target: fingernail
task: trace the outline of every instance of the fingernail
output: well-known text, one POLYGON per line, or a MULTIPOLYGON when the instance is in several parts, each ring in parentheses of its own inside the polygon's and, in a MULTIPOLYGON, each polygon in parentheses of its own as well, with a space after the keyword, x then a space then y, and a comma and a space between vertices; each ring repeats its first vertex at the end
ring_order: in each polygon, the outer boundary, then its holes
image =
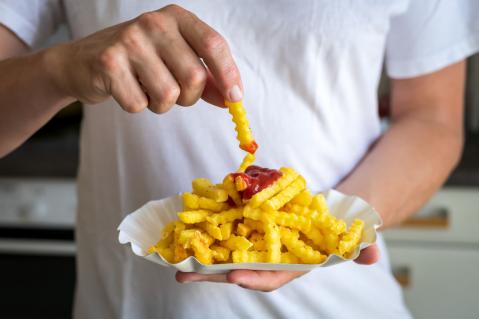
POLYGON ((236 85, 232 87, 229 92, 229 96, 228 97, 230 101, 234 102, 241 101, 243 97, 241 90, 238 85, 236 85))
POLYGON ((187 284, 193 282, 189 280, 185 281, 180 282, 183 284, 187 284))

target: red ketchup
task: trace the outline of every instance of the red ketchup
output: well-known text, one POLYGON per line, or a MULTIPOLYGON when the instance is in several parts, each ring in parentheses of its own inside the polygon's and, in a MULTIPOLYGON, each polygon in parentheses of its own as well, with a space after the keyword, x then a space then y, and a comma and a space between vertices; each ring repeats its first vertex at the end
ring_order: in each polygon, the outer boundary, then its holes
POLYGON ((231 174, 234 180, 237 177, 241 177, 246 184, 246 189, 239 192, 244 200, 250 199, 253 195, 270 186, 283 175, 279 170, 265 168, 253 165, 251 165, 246 169, 244 173, 233 173, 231 174))

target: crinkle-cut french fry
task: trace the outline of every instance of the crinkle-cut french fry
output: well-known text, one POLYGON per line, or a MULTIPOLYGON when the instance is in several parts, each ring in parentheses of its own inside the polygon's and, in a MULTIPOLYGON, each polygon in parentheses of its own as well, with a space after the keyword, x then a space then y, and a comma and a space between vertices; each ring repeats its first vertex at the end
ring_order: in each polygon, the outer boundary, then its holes
POLYGON ((193 210, 202 209, 211 211, 215 212, 219 212, 228 209, 229 205, 226 203, 219 203, 212 199, 206 197, 202 197, 188 192, 182 193, 184 207, 189 210, 193 210))
POLYGON ((232 115, 232 120, 235 125, 235 129, 237 133, 237 139, 240 144, 240 148, 250 153, 256 153, 257 145, 252 135, 248 120, 246 116, 246 112, 242 101, 234 102, 225 100, 225 106, 227 106, 231 115, 232 115))
POLYGON ((329 232, 324 234, 324 245, 325 249, 328 254, 337 253, 338 251, 338 241, 339 239, 337 234, 331 233, 329 232))
POLYGON ((315 250, 311 247, 307 245, 297 237, 300 235, 284 227, 280 228, 281 237, 281 241, 288 249, 292 253, 298 257, 302 262, 310 264, 314 264, 323 262, 326 258, 326 256, 315 250))
POLYGON ((243 159, 243 160, 238 170, 238 172, 245 172, 246 168, 248 168, 255 160, 255 155, 250 153, 247 153, 243 159))
POLYGON ((228 198, 228 194, 225 190, 218 187, 212 184, 211 181, 205 178, 198 178, 194 179, 192 183, 193 193, 200 196, 209 198, 214 200, 217 202, 225 202, 228 198))
POLYGON ((248 186, 248 185, 245 179, 241 176, 236 176, 234 180, 235 184, 235 187, 238 192, 244 191, 248 186))
MULTIPOLYGON (((163 256, 168 262, 172 262, 174 258, 173 251, 174 250, 170 249, 170 245, 172 245, 174 236, 173 231, 168 231, 169 234, 167 236, 163 238, 155 245, 150 246, 148 250, 148 254, 157 253, 163 256)), ((173 225, 173 227, 167 224, 167 227, 174 230, 174 223, 169 223, 173 225)), ((162 236, 164 236, 166 232, 165 233, 164 231, 162 236)))
POLYGON ((179 220, 174 222, 175 226, 174 224, 173 238, 173 242, 172 244, 176 245, 180 235, 182 231, 186 229, 186 225, 181 221, 180 222, 179 220))
POLYGON ((177 243, 187 249, 191 247, 191 242, 193 238, 200 236, 200 230, 196 229, 186 229, 181 231, 177 241, 177 243))
POLYGON ((240 194, 237 192, 233 176, 229 173, 223 180, 222 188, 226 191, 229 196, 234 202, 237 206, 241 206, 242 204, 242 200, 240 194))
POLYGON ((214 225, 223 224, 227 223, 232 222, 235 220, 240 219, 243 217, 243 209, 241 208, 234 208, 218 213, 212 214, 206 217, 206 220, 210 223, 214 225))
POLYGON ((243 223, 251 229, 260 233, 264 233, 264 228, 262 222, 248 218, 244 218, 244 219, 243 223))
POLYGON ((300 234, 299 239, 303 241, 306 245, 311 246, 312 248, 321 252, 324 252, 321 247, 319 247, 316 245, 315 245, 313 241, 306 236, 305 237, 304 233, 300 232, 300 234))
POLYGON ((285 209, 286 208, 288 212, 300 215, 307 216, 311 215, 311 214, 313 210, 308 207, 303 206, 296 204, 292 204, 291 202, 287 204, 286 205, 285 209))
POLYGON ((335 225, 332 230, 334 232, 339 235, 345 232, 347 228, 346 222, 345 221, 340 219, 336 219, 336 221, 335 225))
POLYGON ((307 189, 305 189, 293 198, 290 202, 292 204, 294 204, 308 207, 311 205, 313 196, 312 196, 311 192, 307 189))
POLYGON ((339 253, 344 256, 350 253, 355 250, 361 239, 364 227, 364 221, 359 219, 355 219, 352 224, 348 231, 344 234, 340 240, 338 247, 339 253))
POLYGON ((324 196, 324 194, 320 193, 313 196, 310 206, 311 208, 320 212, 330 214, 328 207, 327 202, 324 196))
POLYGON ((312 210, 309 215, 314 225, 319 228, 324 229, 337 235, 338 235, 346 231, 346 224, 343 220, 339 220, 329 213, 326 213, 315 210, 312 210))
POLYGON ((246 238, 241 236, 231 235, 229 239, 220 242, 221 245, 233 251, 234 250, 248 250, 253 244, 247 239, 246 238))
POLYGON ((209 210, 215 212, 219 212, 225 210, 229 208, 229 206, 226 202, 219 203, 211 199, 204 197, 200 197, 199 200, 199 205, 200 209, 204 209, 209 210))
POLYGON ((173 235, 173 241, 170 246, 170 247, 173 252, 173 262, 176 263, 180 262, 189 256, 186 250, 183 246, 178 243, 179 238, 182 231, 185 230, 186 226, 182 221, 175 221, 175 227, 173 235))
POLYGON ((291 168, 280 168, 282 175, 277 181, 268 187, 255 194, 251 198, 248 203, 251 207, 256 208, 260 206, 265 202, 285 188, 297 178, 299 174, 291 168))
POLYGON ((177 239, 179 235, 182 230, 186 229, 186 226, 182 221, 178 220, 174 222, 174 233, 175 239, 177 239))
POLYGON ((157 252, 158 248, 154 245, 152 245, 148 248, 147 253, 148 255, 152 254, 156 252, 157 252))
POLYGON ((269 221, 273 221, 277 224, 281 226, 286 226, 300 230, 307 231, 311 228, 311 221, 309 217, 280 211, 264 211, 260 209, 245 206, 243 213, 244 217, 257 221, 263 221, 263 228, 264 226, 264 222, 269 221))
POLYGON ((174 258, 174 253, 170 246, 173 242, 174 236, 173 232, 175 227, 175 223, 173 222, 168 224, 163 231, 162 238, 156 245, 152 245, 148 250, 148 254, 155 253, 155 252, 159 254, 169 262, 173 262, 174 258))
POLYGON ((168 247, 161 247, 157 249, 157 253, 163 257, 167 262, 172 263, 174 262, 174 253, 172 249, 168 247))
POLYGON ((320 230, 314 227, 312 227, 307 231, 303 231, 303 234, 312 241, 315 245, 320 247, 321 248, 325 247, 324 246, 324 241, 323 236, 320 230))
POLYGON ((194 210, 192 211, 186 211, 178 213, 178 216, 180 220, 186 224, 193 224, 202 222, 206 220, 207 218, 211 213, 210 211, 204 210, 194 210))
POLYGON ((265 235, 264 238, 266 246, 267 255, 266 258, 266 262, 277 263, 281 262, 281 242, 279 230, 278 226, 273 222, 268 222, 264 224, 265 235))
MULTIPOLYGON (((170 244, 172 244, 174 238, 174 234, 173 231, 169 231, 167 236, 158 241, 156 245, 154 245, 150 246, 149 251, 149 253, 152 253, 156 251, 160 248, 166 248, 170 246, 170 244)), ((165 233, 162 236, 162 238, 165 234, 165 233)), ((173 226, 174 228, 174 223, 173 226)))
POLYGON ((173 233, 175 229, 176 225, 176 224, 174 221, 169 223, 163 228, 162 233, 162 239, 164 239, 170 237, 173 233))
POLYGON ((265 210, 273 211, 278 210, 282 207, 292 199, 303 190, 306 186, 306 182, 302 176, 298 176, 294 181, 285 188, 278 193, 278 194, 271 198, 260 206, 265 210))
POLYGON ((172 247, 174 257, 173 258, 173 262, 176 263, 180 262, 187 258, 189 255, 186 249, 181 245, 177 244, 172 247))
POLYGON ((195 210, 199 209, 199 196, 191 193, 190 192, 186 192, 182 194, 182 198, 184 210, 195 210))
POLYGON ((292 253, 290 252, 284 252, 286 253, 281 253, 281 263, 290 264, 296 264, 300 263, 300 262, 299 258, 292 253))
POLYGON ((234 263, 258 263, 267 262, 267 256, 266 252, 252 251, 240 250, 236 250, 232 252, 232 258, 234 263))
POLYGON ((252 230, 251 228, 243 223, 238 223, 237 228, 237 229, 236 233, 241 236, 248 237, 252 230))
POLYGON ((233 228, 233 223, 231 222, 227 223, 226 223, 219 226, 221 231, 222 239, 222 240, 226 240, 230 238, 233 228))
POLYGON ((199 227, 204 230, 212 237, 217 240, 223 240, 222 233, 220 227, 214 225, 208 222, 203 222, 198 224, 199 227))
POLYGON ((191 240, 191 246, 195 254, 195 256, 198 260, 200 262, 203 264, 207 265, 212 263, 213 261, 213 254, 208 245, 199 237, 196 237, 191 240))
POLYGON ((309 217, 280 211, 274 212, 268 212, 273 214, 275 223, 281 226, 285 226, 305 232, 309 231, 311 227, 311 220, 309 217))
POLYGON ((181 231, 177 241, 177 243, 187 249, 191 247, 191 243, 193 239, 197 238, 203 242, 208 246, 212 244, 214 242, 214 238, 213 238, 209 235, 201 230, 196 228, 191 228, 193 229, 186 229, 181 231))
POLYGON ((227 248, 220 246, 216 245, 212 245, 210 248, 212 252, 214 260, 220 262, 226 262, 229 258, 230 254, 230 250, 227 248))
POLYGON ((262 218, 262 216, 264 213, 261 209, 257 208, 252 208, 251 206, 247 205, 243 207, 243 216, 246 218, 251 219, 256 221, 260 221, 262 218))
POLYGON ((253 247, 253 250, 262 251, 266 251, 266 245, 263 234, 260 234, 256 232, 253 232, 251 236, 250 234, 249 240, 253 243, 252 249, 253 247))

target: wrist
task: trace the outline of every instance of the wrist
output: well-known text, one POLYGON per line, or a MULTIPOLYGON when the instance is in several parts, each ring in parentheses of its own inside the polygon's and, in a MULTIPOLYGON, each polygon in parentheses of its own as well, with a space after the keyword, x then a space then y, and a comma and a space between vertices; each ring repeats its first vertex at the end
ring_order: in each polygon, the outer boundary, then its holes
POLYGON ((67 45, 65 44, 61 44, 39 52, 37 56, 40 71, 45 77, 45 84, 47 85, 51 95, 57 102, 57 106, 61 109, 77 100, 75 97, 71 95, 66 85, 68 77, 66 73, 66 65, 65 60, 67 45))

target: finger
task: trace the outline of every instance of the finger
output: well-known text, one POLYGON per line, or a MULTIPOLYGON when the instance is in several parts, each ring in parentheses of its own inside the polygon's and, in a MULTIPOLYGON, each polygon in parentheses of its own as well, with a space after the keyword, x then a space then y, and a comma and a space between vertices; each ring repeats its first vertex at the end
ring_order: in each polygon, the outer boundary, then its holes
POLYGON ((202 93, 202 99, 209 103, 222 108, 226 108, 224 101, 224 97, 218 89, 215 80, 209 71, 208 69, 207 71, 207 77, 206 84, 202 93))
POLYGON ((228 282, 236 284, 244 288, 269 292, 279 288, 294 279, 299 277, 306 272, 292 271, 265 271, 243 270, 234 270, 227 274, 228 282))
POLYGON ((143 62, 136 61, 132 63, 138 75, 138 78, 145 90, 149 98, 149 109, 158 114, 164 113, 171 109, 175 105, 180 94, 180 87, 171 73, 159 57, 153 55, 147 58, 145 55, 143 62))
POLYGON ((192 14, 182 17, 179 21, 179 30, 188 43, 205 62, 208 68, 211 72, 216 81, 218 89, 225 99, 232 101, 239 101, 243 98, 241 80, 239 71, 233 58, 226 40, 216 31, 192 14))
POLYGON ((132 67, 149 98, 149 108, 156 113, 163 113, 169 110, 176 102, 180 93, 180 88, 175 79, 166 66, 157 54, 154 45, 147 38, 144 32, 135 26, 131 26, 123 31, 121 35, 121 41, 126 50, 132 67))
POLYGON ((100 60, 103 76, 103 81, 109 94, 113 95, 112 96, 125 111, 133 113, 139 112, 145 109, 148 104, 148 100, 146 96, 143 92, 130 67, 126 56, 122 50, 115 48, 110 48, 101 54, 100 60))
POLYGON ((164 49, 160 51, 160 56, 181 87, 180 95, 176 103, 183 106, 190 106, 197 102, 197 101, 201 96, 206 83, 207 76, 207 72, 205 67, 199 58, 177 31, 173 31, 171 35, 167 37, 162 37, 160 44, 164 49))
POLYGON ((374 244, 362 250, 360 254, 355 260, 355 262, 359 264, 370 265, 375 263, 379 260, 380 254, 379 250, 376 244, 374 244))
POLYGON ((193 272, 184 272, 178 271, 175 276, 177 281, 181 283, 198 282, 206 281, 213 282, 220 282, 227 283, 226 274, 210 274, 206 275, 193 272))

